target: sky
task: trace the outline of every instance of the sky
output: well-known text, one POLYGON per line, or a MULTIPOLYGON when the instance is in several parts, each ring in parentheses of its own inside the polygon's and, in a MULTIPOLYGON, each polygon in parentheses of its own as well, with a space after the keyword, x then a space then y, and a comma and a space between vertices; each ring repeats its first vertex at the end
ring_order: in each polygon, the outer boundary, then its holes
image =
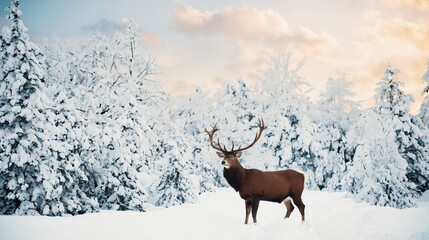
MULTIPOLYGON (((24 22, 29 30, 30 39, 38 44, 54 35, 67 39, 99 32, 109 34, 124 30, 131 18, 139 25, 139 31, 142 37, 141 50, 150 54, 160 66, 161 72, 158 77, 172 94, 190 94, 197 86, 206 91, 220 87, 228 81, 233 82, 239 79, 255 85, 261 81, 261 71, 267 66, 270 57, 286 51, 292 53, 292 62, 297 64, 304 60, 300 73, 314 88, 311 96, 316 100, 319 93, 323 88, 328 78, 344 73, 353 86, 356 99, 367 105, 371 103, 376 83, 382 79, 387 63, 400 70, 399 79, 405 83, 404 90, 414 96, 415 102, 411 109, 416 112, 422 100, 422 91, 425 85, 421 78, 428 66, 429 56, 429 0, 326 0, 322 1, 300 0, 218 0, 214 1, 186 0, 44 0, 21 0, 21 8, 24 22)), ((8 24, 5 19, 6 11, 1 11, 0 16, 0 25, 8 24)), ((0 0, 0 8, 4 9, 9 4, 9 0, 0 0)))

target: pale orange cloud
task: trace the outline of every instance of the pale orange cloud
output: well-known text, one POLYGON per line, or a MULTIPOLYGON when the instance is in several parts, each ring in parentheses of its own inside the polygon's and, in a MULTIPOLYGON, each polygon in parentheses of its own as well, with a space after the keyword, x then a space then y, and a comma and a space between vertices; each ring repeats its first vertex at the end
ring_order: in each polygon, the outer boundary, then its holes
POLYGON ((422 11, 429 10, 429 1, 427 0, 382 0, 382 3, 386 5, 398 8, 408 8, 413 10, 422 11))
POLYGON ((278 13, 270 9, 257 9, 253 7, 227 7, 218 11, 201 11, 189 6, 182 6, 182 8, 175 12, 173 16, 174 22, 176 29, 188 35, 217 34, 237 39, 248 44, 262 44, 272 49, 292 48, 304 54, 312 54, 319 56, 325 53, 331 53, 338 48, 338 44, 333 36, 326 33, 318 34, 305 27, 300 27, 296 29, 291 29, 285 19, 278 13))
POLYGON ((290 31, 278 37, 268 38, 265 40, 267 44, 275 48, 276 49, 289 48, 303 56, 310 56, 319 59, 332 59, 340 54, 339 45, 336 40, 333 36, 326 33, 317 34, 309 29, 304 27, 300 27, 290 31))
POLYGON ((391 63, 393 67, 400 69, 399 77, 405 84, 404 90, 414 96, 416 101, 412 106, 412 110, 416 112, 421 101, 421 93, 424 85, 421 80, 421 76, 426 68, 427 59, 429 56, 429 21, 426 19, 421 19, 415 22, 396 17, 388 19, 379 17, 356 29, 356 35, 355 50, 349 54, 354 61, 344 62, 344 72, 352 72, 351 77, 356 83, 359 92, 366 93, 368 98, 373 95, 373 91, 367 91, 374 89, 377 83, 383 76, 387 63, 391 63))
POLYGON ((268 36, 279 36, 290 31, 287 22, 277 13, 270 9, 259 10, 253 7, 245 7, 239 8, 231 7, 227 7, 219 11, 201 11, 189 6, 182 6, 179 10, 174 13, 173 16, 176 28, 186 34, 192 35, 212 33, 223 34, 228 36, 241 38, 250 41, 260 41, 268 36))
MULTIPOLYGON (((184 34, 194 39, 217 39, 220 37, 227 40, 231 52, 225 53, 225 58, 218 61, 224 63, 224 67, 214 75, 217 76, 214 84, 219 83, 218 79, 234 80, 238 78, 244 78, 246 81, 253 82, 258 79, 261 69, 267 65, 270 55, 274 56, 278 53, 285 50, 291 50, 298 60, 310 55, 314 64, 318 65, 322 62, 328 62, 340 53, 339 45, 334 37, 326 33, 317 33, 306 27, 291 28, 285 18, 275 11, 269 8, 263 9, 258 9, 254 7, 228 7, 215 11, 204 11, 196 9, 191 6, 185 5, 172 14, 172 18, 175 29, 184 34)), ((218 43, 211 47, 217 48, 218 43)), ((208 55, 211 59, 216 56, 208 55)), ((310 67, 314 69, 315 65, 310 67)))
POLYGON ((145 32, 143 31, 139 33, 145 44, 149 45, 152 47, 161 47, 165 46, 165 43, 163 39, 158 35, 154 33, 149 32, 145 32))
MULTIPOLYGON (((261 69, 267 66, 269 55, 273 56, 285 50, 291 50, 294 56, 294 62, 299 62, 303 57, 307 58, 300 74, 305 78, 318 90, 322 88, 329 75, 333 74, 338 70, 346 73, 348 79, 354 82, 358 99, 367 101, 372 98, 376 84, 383 76, 386 65, 390 62, 393 67, 401 69, 400 79, 405 82, 405 91, 414 95, 417 100, 412 107, 415 112, 421 101, 420 94, 423 88, 421 77, 426 68, 427 60, 429 56, 429 18, 422 18, 418 20, 390 16, 388 9, 379 9, 372 6, 362 11, 361 22, 357 25, 350 26, 350 31, 355 33, 349 36, 347 41, 337 41, 335 33, 318 32, 308 27, 291 27, 282 15, 270 8, 260 9, 253 7, 227 7, 213 11, 207 11, 199 10, 191 6, 184 5, 172 14, 173 25, 176 30, 184 34, 191 41, 213 41, 213 45, 206 45, 214 51, 210 54, 201 49, 205 56, 199 59, 211 58, 217 63, 203 69, 205 75, 199 75, 199 81, 210 82, 218 87, 222 81, 232 81, 240 77, 250 82, 257 80, 261 69), (219 41, 229 48, 219 47, 219 41)), ((396 0, 397 5, 406 4, 396 0)), ((204 66, 198 63, 198 70, 204 66)))

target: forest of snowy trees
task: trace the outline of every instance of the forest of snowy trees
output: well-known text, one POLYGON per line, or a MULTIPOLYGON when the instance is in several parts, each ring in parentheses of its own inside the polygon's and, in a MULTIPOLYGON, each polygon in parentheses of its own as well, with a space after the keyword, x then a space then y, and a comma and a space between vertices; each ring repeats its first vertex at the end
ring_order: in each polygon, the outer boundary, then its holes
POLYGON ((404 84, 400 79, 399 71, 390 65, 382 72, 374 96, 375 106, 362 108, 353 100, 353 87, 343 74, 328 80, 324 91, 317 100, 308 98, 310 85, 299 75, 300 64, 293 64, 290 53, 281 53, 270 60, 269 67, 261 71, 260 79, 261 85, 251 86, 243 80, 226 84, 223 88, 210 95, 197 88, 192 96, 180 99, 170 96, 155 77, 159 70, 153 58, 142 53, 137 26, 132 21, 125 33, 119 32, 111 36, 97 35, 73 41, 52 40, 40 47, 31 42, 22 19, 18 0, 13 0, 7 10, 9 25, 2 28, 0 40, 0 214, 59 216, 88 213, 105 209, 146 211, 147 203, 166 207, 198 201, 199 194, 225 186, 220 161, 210 146, 204 129, 217 122, 220 127, 219 136, 226 144, 233 139, 238 144, 251 141, 256 128, 256 118, 263 117, 268 128, 255 146, 242 155, 243 166, 262 169, 297 168, 308 175, 307 189, 349 192, 350 196, 376 205, 403 208, 415 206, 415 199, 429 188, 429 65, 422 78, 426 85, 422 91, 426 96, 417 115, 409 113, 412 96, 403 91, 404 84))

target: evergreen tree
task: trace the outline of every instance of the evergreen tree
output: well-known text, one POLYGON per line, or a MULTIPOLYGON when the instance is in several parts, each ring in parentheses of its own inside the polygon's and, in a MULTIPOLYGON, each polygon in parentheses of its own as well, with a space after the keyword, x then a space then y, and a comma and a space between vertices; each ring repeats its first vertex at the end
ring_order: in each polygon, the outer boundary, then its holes
MULTIPOLYGON (((250 93, 250 89, 244 81, 240 80, 235 84, 227 83, 223 89, 219 96, 217 107, 215 110, 218 116, 222 118, 221 121, 226 125, 230 125, 235 126, 236 124, 247 123, 251 122, 254 117, 255 107, 254 100, 251 99, 250 93)), ((238 128, 234 130, 239 131, 238 128)))
POLYGON ((89 153, 90 141, 83 128, 84 124, 84 119, 80 116, 80 112, 75 109, 72 105, 68 104, 66 99, 62 99, 60 104, 54 103, 52 107, 45 109, 43 113, 44 118, 40 120, 44 122, 45 137, 44 147, 47 151, 46 160, 46 165, 50 168, 44 167, 44 171, 52 171, 49 181, 43 183, 44 191, 39 192, 42 194, 45 192, 47 200, 49 200, 42 210, 41 214, 46 215, 82 214, 95 211, 99 209, 98 201, 95 197, 91 197, 87 194, 93 185, 91 184, 93 171, 91 162, 85 162, 86 158, 82 158, 89 153))
POLYGON ((7 18, 11 23, 10 27, 4 27, 1 36, 0 61, 1 70, 0 75, 0 184, 0 211, 5 214, 34 214, 41 213, 54 192, 61 192, 58 188, 51 188, 51 180, 56 173, 56 168, 52 167, 47 158, 49 154, 44 146, 45 139, 44 124, 38 120, 43 119, 43 110, 46 104, 46 100, 42 92, 44 75, 43 57, 35 44, 30 41, 25 27, 21 18, 22 13, 19 7, 19 0, 13 0, 8 8, 7 18))
POLYGON ((186 151, 185 143, 176 138, 172 141, 165 142, 165 155, 161 156, 168 160, 168 165, 161 177, 159 183, 156 188, 159 196, 156 205, 168 207, 171 206, 180 205, 184 203, 193 203, 197 202, 198 196, 198 190, 199 188, 192 179, 189 162, 191 158, 190 153, 186 151))
MULTIPOLYGON (((251 88, 243 81, 239 80, 235 84, 227 83, 223 89, 219 96, 215 110, 216 115, 219 116, 219 126, 222 126, 218 134, 221 141, 228 149, 232 147, 232 142, 234 142, 235 146, 245 145, 254 138, 255 130, 258 127, 254 124, 255 118, 262 118, 267 119, 269 117, 262 115, 264 104, 257 104, 257 98, 251 88)), ((276 165, 273 157, 269 154, 265 153, 263 148, 258 145, 250 149, 244 153, 240 160, 242 164, 261 169, 273 169, 276 165)), ((206 127, 210 129, 210 122, 206 123, 206 127)), ((226 183, 222 180, 225 185, 226 183)))
POLYGON ((79 110, 84 121, 81 127, 83 134, 89 138, 89 144, 79 153, 81 161, 86 164, 81 165, 88 177, 87 187, 82 188, 89 199, 97 199, 99 206, 104 209, 135 210, 142 211, 147 197, 146 186, 153 184, 142 179, 148 179, 150 163, 154 158, 153 146, 157 144, 159 135, 153 129, 155 124, 163 121, 158 118, 160 112, 165 109, 163 102, 143 96, 143 90, 147 95, 154 96, 162 95, 160 89, 155 87, 157 81, 150 81, 146 78, 152 73, 153 62, 145 62, 146 58, 140 55, 136 50, 138 41, 135 26, 130 26, 127 35, 117 33, 114 37, 100 35, 81 41, 78 46, 57 45, 49 51, 48 65, 53 67, 48 69, 50 92, 51 96, 65 95, 69 102, 79 110), (62 91, 54 91, 57 87, 62 91))
POLYGON ((320 189, 327 188, 333 190, 341 190, 341 181, 346 169, 346 163, 351 159, 347 155, 347 135, 351 121, 350 117, 356 114, 357 104, 349 99, 353 94, 351 90, 351 86, 342 73, 338 78, 332 78, 328 79, 325 90, 322 94, 322 98, 317 105, 318 111, 313 111, 316 113, 313 117, 317 125, 317 132, 316 137, 322 146, 323 156, 317 164, 316 173, 317 184, 320 189))
POLYGON ((11 28, 4 27, 2 35, 2 64, 4 70, 2 74, 2 85, 5 95, 2 94, 2 129, 1 134, 8 140, 2 142, 2 158, 1 182, 9 182, 1 189, 2 207, 3 213, 57 215, 82 213, 92 211, 98 207, 97 201, 87 197, 82 189, 88 179, 86 174, 81 168, 82 164, 79 157, 81 147, 76 140, 76 136, 82 137, 80 129, 75 126, 80 125, 79 114, 68 108, 66 104, 58 104, 45 100, 44 93, 46 89, 43 84, 45 80, 43 58, 36 45, 30 42, 20 16, 19 1, 13 1, 8 9, 9 11, 8 19, 12 21, 11 28))
MULTIPOLYGON (((422 134, 423 138, 423 142, 425 147, 423 151, 425 157, 422 157, 422 161, 419 165, 421 166, 410 167, 414 169, 411 170, 409 176, 417 185, 418 191, 425 191, 429 189, 429 159, 426 157, 429 156, 429 99, 429 95, 426 95, 420 107, 420 111, 418 115, 418 119, 414 119, 416 123, 420 125, 420 130, 424 133, 422 134)), ((423 91, 423 93, 429 94, 429 62, 428 60, 428 70, 423 74, 422 79, 426 85, 423 91)), ((417 165, 415 161, 412 165, 417 165)))
POLYGON ((397 147, 394 125, 391 121, 387 121, 384 116, 370 109, 362 114, 357 123, 354 134, 360 136, 357 142, 357 149, 354 157, 353 162, 349 163, 349 168, 343 180, 344 187, 353 194, 355 198, 380 206, 389 206, 399 208, 403 208, 415 206, 415 201, 406 176, 407 162, 400 154, 397 147))
MULTIPOLYGON (((419 117, 421 118, 426 128, 428 128, 429 126, 429 95, 426 95, 420 107, 419 117)), ((429 59, 428 61, 428 67, 427 71, 423 74, 422 79, 425 83, 426 85, 423 90, 423 94, 428 94, 429 92, 429 59)))
POLYGON ((272 57, 269 67, 263 71, 261 81, 265 84, 260 87, 261 91, 259 94, 263 101, 263 109, 268 119, 271 119, 267 130, 264 134, 268 137, 264 140, 263 146, 273 154, 277 168, 293 168, 301 170, 307 173, 309 186, 315 187, 315 183, 314 172, 318 161, 321 157, 321 146, 314 138, 315 130, 314 125, 309 117, 309 101, 305 94, 308 90, 308 85, 303 78, 299 75, 299 71, 302 66, 302 62, 293 67, 291 65, 291 53, 281 53, 276 57, 272 57))
POLYGON ((222 182, 223 177, 218 164, 218 161, 207 157, 211 155, 211 151, 210 147, 207 143, 207 136, 204 130, 204 127, 215 121, 214 113, 211 106, 207 100, 207 98, 200 88, 197 88, 192 96, 188 97, 181 101, 176 111, 172 116, 172 124, 180 128, 178 132, 183 132, 188 140, 188 151, 192 153, 192 159, 191 163, 195 172, 192 173, 200 177, 200 192, 213 191, 216 186, 222 186, 223 180, 222 182))
POLYGON ((380 115, 384 116, 386 121, 392 124, 396 137, 396 142, 398 146, 399 152, 403 158, 407 160, 407 176, 409 180, 416 185, 411 187, 419 195, 426 190, 428 186, 429 166, 429 155, 424 140, 423 126, 418 118, 411 115, 409 111, 409 106, 413 99, 411 95, 407 94, 401 89, 405 84, 398 79, 399 71, 388 65, 386 69, 384 78, 378 84, 377 91, 375 97, 377 111, 380 115))

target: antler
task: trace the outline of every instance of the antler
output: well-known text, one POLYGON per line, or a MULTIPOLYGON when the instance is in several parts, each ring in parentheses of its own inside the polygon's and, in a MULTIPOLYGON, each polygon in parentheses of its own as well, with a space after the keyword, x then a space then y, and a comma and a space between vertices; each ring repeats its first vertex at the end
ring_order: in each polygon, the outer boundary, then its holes
POLYGON ((264 130, 268 127, 266 126, 265 125, 264 120, 261 118, 258 123, 259 131, 256 133, 254 141, 249 145, 248 146, 243 148, 239 147, 238 149, 234 150, 234 144, 233 142, 231 152, 235 152, 242 151, 246 150, 250 148, 258 141, 262 134, 263 130, 264 130))
POLYGON ((217 147, 214 143, 213 140, 213 136, 215 132, 219 130, 219 127, 218 129, 217 124, 216 124, 212 126, 212 130, 210 131, 209 132, 206 128, 205 131, 209 136, 210 143, 213 148, 224 153, 227 152, 225 145, 222 150, 222 148, 219 141, 219 137, 217 140, 217 147))
POLYGON ((220 144, 219 137, 217 140, 217 146, 213 141, 213 136, 215 132, 219 130, 219 129, 216 124, 212 126, 212 130, 210 131, 209 132, 206 128, 205 131, 209 136, 211 146, 215 149, 224 153, 230 152, 229 153, 242 151, 246 150, 250 148, 258 141, 262 134, 262 131, 266 129, 268 127, 266 126, 265 125, 264 120, 261 118, 258 123, 259 131, 256 133, 255 138, 251 144, 246 147, 242 148, 239 145, 239 149, 234 150, 234 143, 232 140, 232 147, 230 151, 229 152, 226 148, 224 144, 223 148, 220 144))

